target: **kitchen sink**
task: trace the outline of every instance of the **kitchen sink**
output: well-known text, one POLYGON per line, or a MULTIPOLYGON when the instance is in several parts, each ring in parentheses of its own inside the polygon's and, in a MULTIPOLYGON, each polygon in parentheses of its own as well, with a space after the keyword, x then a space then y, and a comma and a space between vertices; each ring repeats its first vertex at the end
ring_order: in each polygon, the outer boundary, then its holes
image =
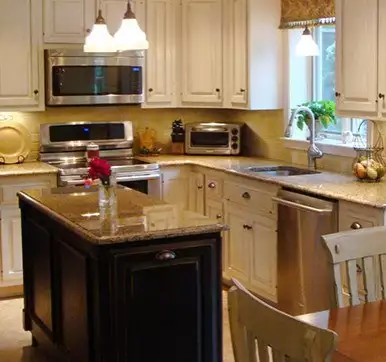
POLYGON ((256 166, 252 167, 248 167, 246 170, 250 172, 262 174, 272 176, 294 176, 299 175, 316 174, 320 173, 320 172, 313 170, 300 168, 289 166, 275 166, 265 167, 256 166))

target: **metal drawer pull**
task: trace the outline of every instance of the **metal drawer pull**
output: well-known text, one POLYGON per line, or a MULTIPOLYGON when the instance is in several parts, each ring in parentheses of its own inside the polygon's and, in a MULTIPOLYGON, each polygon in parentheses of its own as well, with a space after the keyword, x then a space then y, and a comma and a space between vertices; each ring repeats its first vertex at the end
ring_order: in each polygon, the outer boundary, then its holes
POLYGON ((249 193, 248 192, 244 192, 242 195, 243 198, 246 199, 251 199, 251 197, 249 193))
POLYGON ((244 229, 248 230, 252 230, 252 226, 245 224, 243 226, 244 229))
POLYGON ((221 214, 217 214, 216 217, 217 219, 221 219, 222 217, 222 215, 221 214))
POLYGON ((204 186, 200 185, 196 187, 200 190, 204 188, 202 187, 204 186))
POLYGON ((333 212, 331 211, 333 210, 328 208, 324 209, 320 209, 306 205, 275 197, 273 197, 272 200, 277 203, 282 205, 291 207, 296 208, 300 210, 314 212, 321 214, 325 214, 333 212))
POLYGON ((158 260, 162 261, 173 260, 176 258, 176 254, 172 251, 167 250, 160 252, 154 257, 158 260))
POLYGON ((209 188, 215 188, 216 186, 217 185, 213 182, 210 182, 208 185, 209 188))
POLYGON ((359 222, 355 222, 349 227, 352 229, 357 230, 362 228, 361 224, 359 222))

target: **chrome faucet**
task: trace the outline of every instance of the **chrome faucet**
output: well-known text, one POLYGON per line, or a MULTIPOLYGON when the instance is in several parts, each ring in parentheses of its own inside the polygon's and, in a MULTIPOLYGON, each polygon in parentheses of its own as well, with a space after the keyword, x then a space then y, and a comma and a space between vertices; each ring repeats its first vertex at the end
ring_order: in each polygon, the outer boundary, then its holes
POLYGON ((312 167, 316 170, 316 159, 323 157, 323 152, 316 146, 315 141, 315 118, 313 113, 310 108, 304 106, 300 106, 294 110, 289 121, 285 134, 285 137, 291 137, 292 133, 292 125, 294 120, 298 113, 302 111, 308 114, 311 120, 311 129, 309 126, 310 132, 310 145, 307 152, 308 156, 308 167, 312 167))

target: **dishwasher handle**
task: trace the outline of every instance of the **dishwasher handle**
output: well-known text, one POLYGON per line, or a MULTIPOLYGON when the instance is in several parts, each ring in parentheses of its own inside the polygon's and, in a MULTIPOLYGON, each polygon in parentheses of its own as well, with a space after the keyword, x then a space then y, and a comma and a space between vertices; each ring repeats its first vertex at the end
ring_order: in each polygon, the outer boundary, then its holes
POLYGON ((333 210, 329 208, 327 208, 321 209, 310 206, 295 202, 276 197, 273 197, 272 200, 277 203, 280 204, 294 208, 296 208, 303 211, 313 212, 321 214, 327 214, 332 212, 333 210))

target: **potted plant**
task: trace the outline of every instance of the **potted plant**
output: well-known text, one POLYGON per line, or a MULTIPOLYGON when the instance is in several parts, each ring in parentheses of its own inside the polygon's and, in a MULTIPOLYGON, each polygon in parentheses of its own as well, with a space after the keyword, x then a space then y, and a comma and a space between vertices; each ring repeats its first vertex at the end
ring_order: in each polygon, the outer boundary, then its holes
MULTIPOLYGON (((335 108, 335 102, 331 101, 314 101, 301 104, 300 106, 305 106, 311 109, 315 117, 316 122, 315 127, 315 133, 318 134, 322 128, 326 128, 332 124, 336 125, 335 108)), ((310 129, 311 125, 311 121, 308 116, 305 112, 299 112, 297 119, 297 125, 300 130, 304 130, 304 125, 307 125, 310 129)))

